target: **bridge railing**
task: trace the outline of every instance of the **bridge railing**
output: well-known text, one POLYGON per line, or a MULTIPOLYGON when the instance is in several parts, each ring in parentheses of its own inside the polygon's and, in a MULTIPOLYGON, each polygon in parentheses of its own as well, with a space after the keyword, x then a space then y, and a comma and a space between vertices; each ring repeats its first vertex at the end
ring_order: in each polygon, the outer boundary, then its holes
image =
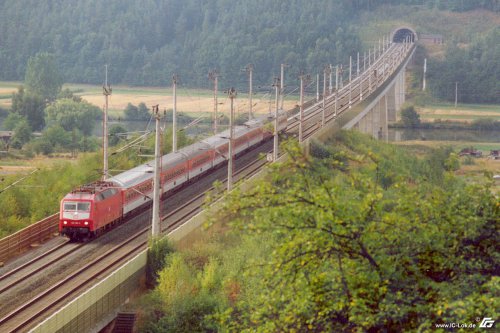
POLYGON ((0 240, 0 262, 4 262, 7 260, 31 247, 33 244, 40 243, 51 237, 58 232, 58 227, 59 213, 56 213, 21 230, 0 240))

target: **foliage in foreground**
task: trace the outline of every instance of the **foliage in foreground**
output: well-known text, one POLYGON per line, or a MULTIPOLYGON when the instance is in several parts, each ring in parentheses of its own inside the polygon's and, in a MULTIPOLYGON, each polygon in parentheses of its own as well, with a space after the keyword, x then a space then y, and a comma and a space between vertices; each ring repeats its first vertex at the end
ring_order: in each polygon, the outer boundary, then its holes
POLYGON ((259 182, 249 191, 242 193, 237 190, 229 195, 223 209, 213 220, 230 220, 233 232, 225 235, 225 243, 209 242, 206 249, 177 253, 169 258, 167 267, 160 273, 159 284, 149 300, 157 319, 144 325, 143 330, 153 332, 222 331, 240 332, 311 331, 359 332, 432 330, 436 322, 475 322, 476 317, 497 317, 499 285, 498 270, 498 227, 500 204, 486 185, 466 186, 446 169, 453 169, 453 157, 441 150, 420 159, 407 155, 399 148, 369 140, 356 133, 343 133, 329 145, 316 144, 313 151, 314 158, 304 156, 296 145, 286 146, 290 159, 282 165, 275 166, 267 179, 259 182))

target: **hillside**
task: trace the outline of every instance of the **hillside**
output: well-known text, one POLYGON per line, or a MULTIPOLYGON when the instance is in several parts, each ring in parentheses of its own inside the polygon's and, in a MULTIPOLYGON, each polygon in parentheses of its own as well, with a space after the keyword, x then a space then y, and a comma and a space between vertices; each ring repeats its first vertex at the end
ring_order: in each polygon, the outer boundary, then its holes
POLYGON ((244 86, 247 76, 241 71, 249 62, 255 65, 254 81, 260 85, 269 85, 282 63, 291 64, 286 74, 295 78, 301 70, 316 72, 326 64, 344 62, 361 47, 361 40, 352 23, 370 11, 370 19, 362 21, 364 26, 374 20, 386 20, 390 12, 407 21, 409 7, 392 4, 407 4, 433 13, 433 21, 441 21, 440 10, 447 9, 460 12, 477 8, 499 12, 498 0, 473 1, 395 0, 322 0, 314 1, 296 0, 284 2, 274 1, 214 0, 151 0, 138 2, 131 0, 88 1, 78 2, 67 0, 58 1, 7 0, 0 2, 0 80, 23 80, 28 58, 40 52, 49 52, 54 54, 66 82, 101 84, 103 80, 104 63, 110 65, 110 81, 114 84, 150 85, 169 85, 172 73, 178 73, 182 81, 190 86, 209 87, 208 71, 217 68, 221 73, 221 86, 244 86))
POLYGON ((344 132, 324 144, 312 143, 311 156, 304 156, 295 145, 283 146, 291 158, 272 165, 270 172, 243 191, 236 189, 226 196, 220 211, 212 213, 211 228, 200 230, 177 251, 157 261, 166 267, 159 272, 156 288, 130 308, 137 311, 140 323, 139 332, 430 332, 444 323, 458 322, 477 325, 483 313, 498 317, 498 278, 494 268, 498 258, 495 247, 499 239, 494 227, 499 215, 499 201, 491 193, 485 177, 476 177, 477 184, 471 185, 452 175, 458 164, 458 157, 448 149, 403 148, 386 144, 355 132, 344 132))
POLYGON ((102 83, 104 75, 104 63, 110 64, 110 81, 116 83, 143 85, 164 85, 170 82, 171 74, 177 71, 182 81, 198 87, 208 86, 207 72, 216 67, 222 74, 221 85, 245 83, 247 78, 240 70, 249 63, 254 63, 257 70, 254 77, 257 82, 271 82, 274 72, 283 61, 294 65, 291 71, 297 73, 300 69, 317 68, 323 64, 344 59, 360 47, 360 41, 351 30, 344 28, 352 15, 352 6, 344 1, 331 1, 325 0, 310 2, 296 0, 285 3, 264 1, 222 0, 212 1, 186 0, 152 1, 115 0, 105 1, 91 0, 82 2, 41 0, 34 5, 28 0, 7 0, 0 5, 0 42, 2 49, 0 56, 0 80, 22 80, 28 58, 39 52, 46 51, 55 54, 67 82, 90 83, 102 83))

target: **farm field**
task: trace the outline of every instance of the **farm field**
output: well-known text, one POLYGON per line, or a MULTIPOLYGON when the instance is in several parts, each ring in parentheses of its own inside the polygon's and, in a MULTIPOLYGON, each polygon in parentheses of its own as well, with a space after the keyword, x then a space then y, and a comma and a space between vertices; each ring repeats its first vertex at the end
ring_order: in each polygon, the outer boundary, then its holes
POLYGON ((500 120, 500 106, 496 105, 467 104, 459 105, 456 107, 452 104, 434 104, 423 107, 418 107, 417 110, 421 117, 421 120, 427 122, 431 122, 437 119, 457 121, 460 122, 471 122, 476 119, 482 119, 487 118, 495 120, 500 120))
MULTIPOLYGON (((120 117, 128 103, 137 105, 143 101, 149 108, 153 105, 159 105, 159 109, 171 109, 173 104, 172 87, 142 87, 120 86, 112 86, 113 90, 108 102, 109 114, 112 117, 120 117)), ((213 111, 214 100, 212 91, 207 89, 190 89, 178 87, 177 92, 177 110, 180 112, 186 112, 194 114, 201 114, 213 111)), ((63 89, 67 88, 90 103, 101 108, 104 106, 104 98, 102 94, 102 87, 94 85, 78 84, 64 84, 63 89)), ((253 111, 259 113, 264 113, 274 109, 274 94, 270 94, 254 93, 253 100, 253 111)), ((16 92, 20 82, 0 82, 0 107, 4 107, 9 108, 11 104, 11 97, 12 93, 16 92)), ((235 100, 235 111, 237 115, 248 112, 248 94, 242 91, 235 100)), ((218 97, 218 110, 221 112, 230 112, 230 103, 222 88, 219 88, 218 97)), ((297 98, 293 96, 285 99, 284 104, 285 109, 292 108, 298 103, 297 98)))
MULTIPOLYGON (((419 146, 432 148, 436 148, 444 146, 448 146, 452 147, 455 151, 459 151, 464 148, 467 148, 473 146, 474 148, 482 151, 484 155, 488 155, 490 150, 496 150, 500 149, 500 142, 497 143, 493 142, 475 142, 473 143, 465 141, 442 141, 420 140, 407 140, 409 141, 392 142, 395 144, 402 146, 419 146)), ((500 163, 498 163, 498 167, 500 167, 500 163)))

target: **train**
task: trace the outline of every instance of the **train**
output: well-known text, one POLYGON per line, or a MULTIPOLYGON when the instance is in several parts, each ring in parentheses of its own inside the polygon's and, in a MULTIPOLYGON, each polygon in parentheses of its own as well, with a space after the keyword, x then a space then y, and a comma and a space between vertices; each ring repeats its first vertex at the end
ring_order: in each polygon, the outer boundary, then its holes
MULTIPOLYGON (((113 176, 103 181, 97 181, 80 186, 64 196, 60 204, 59 229, 60 235, 68 237, 74 241, 93 239, 124 220, 129 215, 142 207, 151 203, 153 195, 154 160, 113 176)), ((211 170, 223 165, 228 162, 229 138, 229 129, 171 153, 162 156, 160 181, 161 195, 178 189, 192 182, 211 170)), ((274 127, 272 123, 275 116, 263 115, 250 120, 239 126, 234 126, 233 151, 235 156, 270 139, 273 135, 274 127)), ((287 127, 287 115, 281 110, 278 114, 278 132, 283 133, 287 127)))

